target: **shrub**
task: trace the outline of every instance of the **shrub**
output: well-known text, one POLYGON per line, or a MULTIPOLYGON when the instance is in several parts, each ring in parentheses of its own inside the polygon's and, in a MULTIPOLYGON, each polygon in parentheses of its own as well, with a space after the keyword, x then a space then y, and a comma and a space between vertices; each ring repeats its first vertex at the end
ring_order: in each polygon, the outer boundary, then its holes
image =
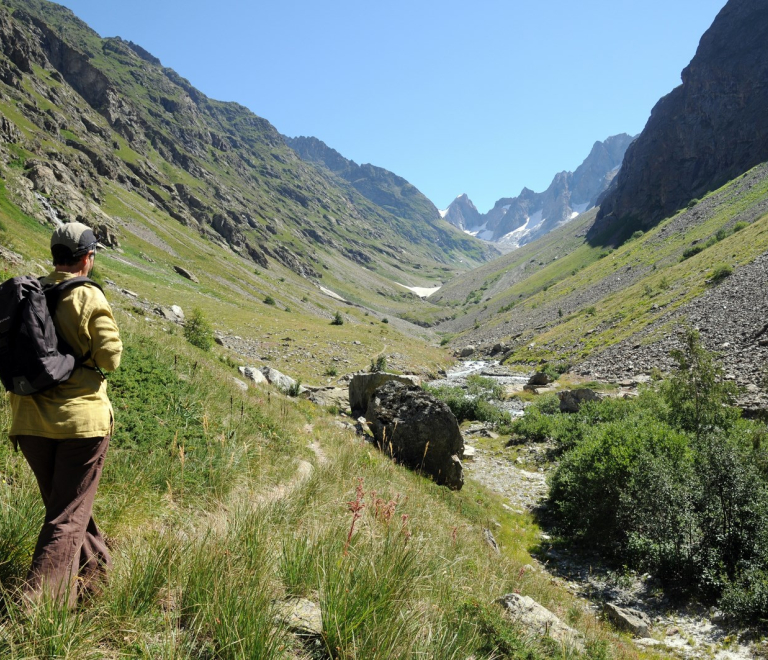
POLYGON ((733 269, 730 265, 726 264, 720 264, 713 269, 711 273, 709 278, 712 283, 718 283, 727 278, 733 274, 733 269))
POLYGON ((287 390, 287 395, 291 397, 298 397, 301 392, 301 381, 297 379, 287 390))
POLYGON ((385 318, 382 319, 382 323, 387 324, 389 323, 389 319, 385 317, 385 318))
POLYGON ((640 238, 645 234, 642 230, 637 230, 631 235, 630 240, 636 240, 640 238))
POLYGON ((381 355, 376 358, 377 359, 372 359, 369 368, 370 373, 376 373, 386 371, 387 367, 387 361, 385 356, 381 355))
POLYGON ((686 260, 698 254, 704 250, 704 246, 700 245, 696 245, 688 248, 684 250, 681 257, 681 261, 686 260))
POLYGON ((199 308, 195 308, 188 319, 184 322, 184 335, 188 342, 204 351, 208 351, 213 345, 214 341, 212 328, 199 308))
POLYGON ((482 421, 497 425, 511 425, 511 418, 509 414, 500 410, 489 402, 489 396, 487 392, 474 396, 468 396, 462 388, 454 386, 441 386, 437 387, 425 386, 426 391, 447 404, 459 422, 466 420, 482 421))
POLYGON ((592 316, 596 315, 597 311, 595 306, 590 306, 585 309, 585 314, 588 315, 592 316))
POLYGON ((332 367, 327 368, 325 372, 326 377, 327 376, 334 377, 338 375, 338 372, 335 366, 330 366, 332 367))
POLYGON ((546 416, 531 406, 519 426, 547 433, 566 450, 553 476, 549 502, 562 535, 583 542, 630 567, 650 572, 673 595, 694 595, 740 618, 754 620, 768 616, 768 462, 763 446, 766 435, 763 424, 742 419, 731 405, 736 388, 722 378, 722 369, 700 343, 699 334, 690 329, 685 332, 683 349, 673 352, 677 367, 670 379, 656 391, 645 389, 635 401, 609 400, 585 404, 577 414, 546 416))
POLYGON ((272 306, 276 305, 276 301, 275 300, 272 296, 268 295, 264 298, 263 302, 268 305, 272 305, 272 306))
POLYGON ((343 317, 340 312, 337 311, 334 316, 330 323, 331 325, 340 326, 344 324, 344 320, 343 317))
POLYGON ((738 221, 733 227, 733 233, 739 232, 749 226, 749 223, 742 221, 738 221))

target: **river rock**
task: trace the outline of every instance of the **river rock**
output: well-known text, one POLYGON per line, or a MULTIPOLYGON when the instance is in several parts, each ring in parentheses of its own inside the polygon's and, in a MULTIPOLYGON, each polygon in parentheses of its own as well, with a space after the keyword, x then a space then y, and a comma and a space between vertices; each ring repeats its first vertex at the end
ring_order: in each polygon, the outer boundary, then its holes
POLYGON ((388 381, 394 380, 409 385, 420 385, 420 380, 417 376, 405 375, 399 375, 386 372, 355 374, 349 382, 349 405, 353 413, 358 413, 363 414, 366 410, 371 397, 374 391, 388 381))
POLYGON ((529 379, 527 385, 537 387, 542 387, 547 385, 553 381, 550 375, 544 372, 535 372, 529 379))
POLYGON ((457 490, 463 486, 462 464, 459 458, 463 453, 463 440, 457 420, 446 404, 440 401, 417 386, 390 380, 376 390, 371 398, 365 415, 376 442, 380 449, 398 461, 415 469, 420 469, 433 476, 436 482, 457 490))
POLYGON ((607 619, 611 621, 618 629, 629 632, 638 637, 648 637, 650 633, 651 622, 648 616, 644 613, 638 610, 620 607, 611 603, 606 603, 602 609, 607 619))
POLYGON ((558 641, 570 644, 579 649, 583 648, 580 634, 575 630, 564 623, 553 613, 528 596, 524 596, 514 593, 509 593, 495 601, 504 607, 508 615, 514 621, 526 629, 534 631, 540 635, 548 635, 558 641))
POLYGON ((573 390, 568 390, 557 393, 560 401, 559 407, 561 412, 574 413, 578 412, 583 403, 591 401, 599 401, 600 398, 596 392, 588 388, 581 388, 573 390))
POLYGON ((242 376, 246 378, 252 382, 256 384, 263 384, 267 382, 266 378, 262 372, 255 368, 246 366, 241 366, 238 370, 242 376))
POLYGON ((463 358, 472 356, 476 350, 475 346, 470 345, 463 348, 458 352, 458 357, 463 358))

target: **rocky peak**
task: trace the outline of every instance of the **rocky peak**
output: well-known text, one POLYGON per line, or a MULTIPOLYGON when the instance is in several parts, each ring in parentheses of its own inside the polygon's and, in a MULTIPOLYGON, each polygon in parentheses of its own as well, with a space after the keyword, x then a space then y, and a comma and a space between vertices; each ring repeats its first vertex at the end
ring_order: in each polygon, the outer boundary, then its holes
POLYGON ((444 219, 451 224, 463 230, 467 230, 482 224, 481 215, 466 193, 464 193, 455 198, 446 211, 440 213, 444 219))
POLYGON ((699 198, 768 158, 768 61, 768 4, 763 0, 729 0, 701 40, 694 58, 682 73, 682 84, 657 103, 643 132, 628 149, 615 184, 603 202, 596 222, 587 237, 594 243, 616 242, 635 229, 650 227, 685 205, 693 198, 699 198))

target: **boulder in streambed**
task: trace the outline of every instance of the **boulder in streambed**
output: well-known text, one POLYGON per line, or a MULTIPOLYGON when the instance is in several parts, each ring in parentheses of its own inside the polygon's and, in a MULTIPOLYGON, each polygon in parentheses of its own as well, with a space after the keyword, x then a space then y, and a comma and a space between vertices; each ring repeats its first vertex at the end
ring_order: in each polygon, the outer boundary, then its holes
POLYGON ((463 485, 463 470, 459 457, 463 454, 464 444, 457 420, 447 405, 416 386, 391 380, 375 390, 369 402, 365 416, 375 441, 379 448, 398 462, 432 475, 437 483, 458 491, 463 485))

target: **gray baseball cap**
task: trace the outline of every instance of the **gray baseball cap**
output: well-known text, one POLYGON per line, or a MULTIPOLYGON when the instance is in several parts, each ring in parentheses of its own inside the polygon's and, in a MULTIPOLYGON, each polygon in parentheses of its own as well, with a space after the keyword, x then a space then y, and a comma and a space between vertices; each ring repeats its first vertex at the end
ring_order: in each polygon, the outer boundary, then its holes
POLYGON ((92 229, 84 224, 77 222, 70 222, 59 226, 54 230, 51 240, 51 248, 57 245, 66 246, 71 252, 74 257, 79 257, 96 248, 101 247, 92 229))

